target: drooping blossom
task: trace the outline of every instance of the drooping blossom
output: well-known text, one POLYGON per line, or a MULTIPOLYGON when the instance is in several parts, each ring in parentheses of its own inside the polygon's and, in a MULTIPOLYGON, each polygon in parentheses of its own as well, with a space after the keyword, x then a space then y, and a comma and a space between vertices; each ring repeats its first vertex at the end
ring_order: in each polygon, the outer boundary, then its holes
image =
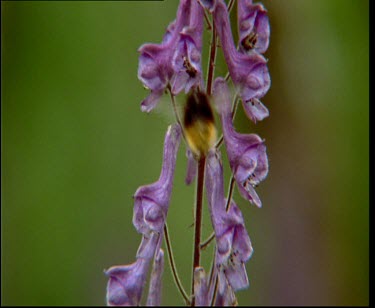
POLYGON ((237 205, 232 201, 228 210, 226 210, 226 200, 224 196, 223 169, 220 154, 219 152, 211 151, 208 155, 206 163, 206 178, 205 182, 206 192, 211 219, 215 234, 216 242, 216 254, 215 261, 218 271, 219 279, 226 279, 231 288, 235 291, 249 287, 248 279, 244 263, 250 259, 253 251, 252 245, 244 224, 244 220, 241 212, 237 205))
POLYGON ((136 262, 129 265, 117 266, 113 266, 104 273, 110 277, 107 287, 107 305, 112 306, 135 306, 139 304, 144 286, 146 282, 147 274, 149 266, 149 261, 141 258, 136 260, 136 262))
POLYGON ((199 3, 195 0, 181 0, 178 10, 176 20, 169 25, 163 39, 162 44, 143 44, 139 49, 140 54, 138 72, 138 77, 147 88, 151 90, 151 94, 141 103, 141 111, 150 112, 157 104, 167 87, 171 86, 171 90, 174 95, 180 93, 184 88, 186 93, 194 86, 203 86, 201 62, 203 24, 204 20, 203 9, 199 3))
POLYGON ((240 192, 243 197, 260 208, 261 202, 254 188, 257 185, 268 175, 268 160, 266 152, 266 147, 263 140, 257 134, 241 134, 235 131, 232 123, 231 104, 228 86, 223 78, 216 78, 214 86, 214 94, 215 102, 220 111, 222 124, 223 135, 229 161, 232 171, 240 192))
POLYGON ((240 51, 246 53, 254 51, 260 53, 264 53, 267 49, 269 44, 270 30, 269 20, 267 14, 267 12, 263 5, 259 3, 253 4, 251 0, 241 0, 237 2, 237 17, 239 36, 239 44, 240 51))
POLYGON ((135 306, 139 305, 143 290, 146 283, 147 275, 151 261, 158 247, 160 247, 161 241, 161 235, 153 233, 149 236, 143 236, 142 241, 139 247, 136 260, 133 264, 113 266, 104 272, 109 278, 107 285, 107 293, 106 298, 108 306, 135 306))
POLYGON ((173 76, 174 72, 172 62, 173 55, 179 41, 180 33, 185 26, 189 24, 191 0, 181 0, 178 8, 176 20, 169 25, 161 43, 162 44, 145 43, 138 50, 140 53, 138 71, 138 77, 145 87, 151 90, 151 94, 141 102, 141 111, 149 112, 155 108, 173 76))
POLYGON ((181 127, 177 124, 169 127, 165 137, 162 170, 158 181, 152 184, 139 187, 134 196, 135 202, 134 206, 133 223, 139 233, 146 234, 152 231, 161 233, 163 229, 168 210, 173 184, 174 173, 178 149, 181 137, 181 127))
POLYGON ((269 89, 270 85, 270 78, 267 66, 267 61, 263 56, 257 53, 244 54, 236 49, 233 39, 227 8, 223 0, 217 0, 213 15, 219 38, 222 46, 224 57, 226 61, 231 78, 239 93, 246 113, 251 120, 255 122, 262 120, 269 115, 267 108, 258 100, 265 95, 269 89))
POLYGON ((190 7, 190 15, 189 24, 182 29, 176 49, 174 53, 172 63, 174 71, 174 74, 171 81, 172 89, 172 93, 175 95, 179 93, 184 89, 186 94, 193 86, 203 86, 201 62, 202 50, 202 41, 204 17, 203 9, 199 3, 195 0, 192 0, 190 7))

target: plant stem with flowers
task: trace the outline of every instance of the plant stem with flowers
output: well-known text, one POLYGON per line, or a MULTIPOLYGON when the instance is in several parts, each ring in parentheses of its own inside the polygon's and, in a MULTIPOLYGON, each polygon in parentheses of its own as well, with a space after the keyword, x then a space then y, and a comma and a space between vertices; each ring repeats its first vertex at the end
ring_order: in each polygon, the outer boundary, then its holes
POLYGON ((267 117, 270 113, 260 100, 267 92, 270 86, 270 78, 264 53, 268 49, 270 31, 267 12, 261 3, 254 4, 251 0, 237 0, 237 22, 239 37, 238 45, 234 42, 228 14, 236 1, 230 0, 227 6, 223 0, 180 0, 176 18, 168 27, 160 44, 145 43, 139 49, 138 78, 151 92, 141 103, 141 111, 150 112, 155 108, 166 91, 169 93, 176 118, 176 123, 168 127, 164 143, 162 170, 158 181, 138 188, 134 196, 133 224, 142 237, 135 263, 110 267, 105 273, 109 278, 107 286, 107 306, 140 305, 148 273, 152 267, 146 305, 151 306, 161 305, 162 277, 164 265, 164 253, 161 247, 163 238, 165 238, 169 262, 176 285, 187 305, 196 306, 221 306, 234 305, 238 302, 234 293, 249 286, 245 264, 251 257, 253 250, 241 211, 233 199, 233 190, 236 183, 241 196, 259 208, 263 205, 254 188, 268 175, 268 163, 265 141, 256 134, 241 134, 236 131, 233 122, 235 113, 240 100, 248 118, 255 123, 267 117), (188 295, 179 278, 172 251, 172 247, 166 223, 173 183, 177 154, 182 136, 186 141, 187 165, 186 185, 197 181, 194 227, 194 243, 192 277, 192 293, 188 295), (201 97, 209 97, 219 112, 223 135, 217 140, 207 120, 213 120, 209 106, 197 120, 197 114, 182 122, 177 111, 175 97, 183 92, 195 100, 198 109, 203 107, 201 97), (202 55, 204 21, 212 33, 206 81, 202 76, 202 55), (204 191, 206 198, 214 233, 203 242, 201 234, 203 199, 204 191), (227 196, 224 196, 224 184, 221 147, 224 142, 232 174, 227 196), (229 71, 227 76, 214 78, 218 39, 229 71), (207 273, 201 265, 200 258, 201 251, 215 241, 215 246, 211 269, 207 273), (187 124, 198 122, 198 141, 196 145, 191 137, 187 124), (228 84, 230 78, 237 93, 231 98, 228 84))

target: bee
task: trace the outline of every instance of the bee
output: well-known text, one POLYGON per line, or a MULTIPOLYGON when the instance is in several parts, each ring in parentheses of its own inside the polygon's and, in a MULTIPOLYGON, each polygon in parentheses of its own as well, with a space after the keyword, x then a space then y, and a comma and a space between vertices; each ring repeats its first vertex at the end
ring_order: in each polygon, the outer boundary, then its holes
POLYGON ((186 141, 194 154, 198 157, 205 156, 210 149, 212 148, 216 141, 217 135, 214 116, 207 94, 198 89, 193 89, 188 95, 184 110, 183 123, 186 141))

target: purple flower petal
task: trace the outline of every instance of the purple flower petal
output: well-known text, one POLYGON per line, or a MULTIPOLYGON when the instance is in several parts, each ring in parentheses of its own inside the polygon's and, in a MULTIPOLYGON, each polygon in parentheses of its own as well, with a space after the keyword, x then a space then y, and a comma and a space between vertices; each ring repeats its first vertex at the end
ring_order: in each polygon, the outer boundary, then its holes
POLYGON ((214 86, 214 92, 215 102, 218 106, 221 116, 224 140, 230 165, 241 194, 246 199, 257 206, 261 208, 261 202, 254 189, 254 187, 264 180, 268 173, 268 160, 265 147, 264 142, 257 134, 240 134, 235 131, 232 124, 231 105, 229 94, 229 90, 225 81, 223 78, 216 78, 214 86))
POLYGON ((222 217, 225 212, 224 184, 223 179, 223 172, 222 168, 221 155, 219 151, 212 150, 207 154, 206 165, 206 173, 205 182, 206 194, 209 206, 212 221, 215 226, 219 226, 221 222, 222 217))
POLYGON ((202 6, 206 9, 211 13, 212 13, 215 8, 216 2, 216 0, 198 0, 202 6))
POLYGON ((146 282, 147 274, 149 266, 149 260, 139 258, 136 262, 128 265, 118 266, 114 266, 108 269, 105 273, 109 278, 107 286, 107 306, 135 306, 139 305, 143 289, 146 282))
POLYGON ((179 41, 176 49, 174 53, 172 62, 175 73, 171 80, 172 88, 172 92, 175 96, 185 88, 185 94, 194 86, 202 86, 202 75, 201 62, 202 44, 203 24, 204 20, 203 9, 197 1, 192 1, 190 8, 190 16, 189 25, 183 28, 180 34, 179 41))
POLYGON ((187 162, 187 172, 185 180, 186 185, 190 185, 195 178, 196 177, 197 167, 197 162, 194 157, 190 149, 188 149, 186 150, 187 162))
POLYGON ((154 260, 153 267, 150 280, 149 292, 147 300, 147 306, 160 306, 161 302, 162 284, 162 276, 164 268, 164 253, 162 249, 160 249, 156 255, 154 260))
POLYGON ((237 300, 233 290, 229 284, 223 272, 220 272, 218 278, 218 290, 215 303, 215 306, 237 306, 237 300))
POLYGON ((211 152, 207 155, 206 170, 206 187, 207 197, 211 219, 215 233, 217 247, 216 256, 216 265, 221 273, 222 271, 234 291, 248 287, 248 281, 244 263, 249 260, 253 250, 250 239, 247 233, 241 211, 232 200, 228 213, 225 208, 226 201, 223 196, 224 195, 223 176, 223 169, 219 153, 211 152))
POLYGON ((142 240, 140 245, 137 251, 136 257, 150 260, 153 258, 158 247, 160 247, 161 243, 162 234, 156 233, 157 232, 152 232, 149 234, 145 234, 142 236, 142 240))
POLYGON ((168 85, 174 73, 172 63, 173 54, 179 41, 179 36, 184 26, 188 25, 190 14, 190 5, 192 0, 181 0, 178 10, 176 20, 169 25, 163 39, 162 44, 155 44, 151 43, 143 44, 138 50, 140 53, 138 71, 138 79, 149 89, 150 89, 153 96, 143 101, 142 106, 142 111, 150 112, 156 105, 161 95, 168 85))
POLYGON ((161 233, 163 229, 168 209, 173 184, 174 172, 179 144, 181 136, 181 130, 180 125, 176 124, 169 127, 165 137, 163 163, 161 174, 158 181, 152 184, 139 187, 134 195, 135 201, 134 208, 133 223, 138 232, 145 234, 149 233, 151 231, 161 233))
POLYGON ((198 267, 194 269, 194 284, 195 304, 197 306, 209 306, 208 289, 206 274, 203 268, 204 267, 198 267))
MULTIPOLYGON (((226 5, 222 0, 218 0, 214 12, 214 19, 222 46, 224 55, 232 81, 239 91, 239 94, 243 102, 247 102, 255 98, 260 98, 264 96, 269 89, 270 85, 270 78, 267 66, 267 62, 264 57, 257 53, 252 53, 248 55, 237 51, 233 41, 227 9, 226 5)), ((259 115, 255 110, 250 118, 260 120, 265 116, 265 111, 259 115)), ((250 108, 249 112, 253 111, 250 108)))
POLYGON ((149 113, 147 112, 149 112, 156 107, 156 106, 159 101, 159 100, 163 94, 163 90, 159 91, 151 91, 150 95, 148 96, 142 101, 141 106, 141 111, 149 113))
POLYGON ((267 108, 263 105, 259 99, 255 98, 254 98, 247 101, 242 101, 242 104, 245 112, 249 119, 250 119, 255 123, 258 121, 260 121, 269 116, 269 112, 267 108))
POLYGON ((162 233, 160 234, 152 232, 150 235, 145 235, 142 237, 142 241, 138 249, 136 262, 126 265, 113 266, 104 272, 109 278, 107 286, 107 305, 114 306, 135 306, 139 304, 146 281, 150 263, 153 258, 158 258, 158 256, 155 252, 160 250, 162 239, 162 233))
POLYGON ((248 52, 255 51, 259 53, 264 53, 267 49, 269 44, 270 30, 269 22, 267 12, 261 3, 252 4, 252 0, 241 0, 236 2, 238 6, 237 10, 238 18, 239 42, 240 50, 245 53, 248 52))

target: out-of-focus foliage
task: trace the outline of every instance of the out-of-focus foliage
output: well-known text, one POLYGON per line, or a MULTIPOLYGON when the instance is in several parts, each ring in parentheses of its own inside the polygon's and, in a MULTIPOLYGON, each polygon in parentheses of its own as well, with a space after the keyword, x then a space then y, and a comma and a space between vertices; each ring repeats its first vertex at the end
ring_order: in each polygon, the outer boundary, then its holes
MULTIPOLYGON (((138 186, 155 181, 160 173, 164 134, 173 117, 162 114, 171 107, 167 98, 163 102, 162 113, 143 114, 139 104, 147 94, 136 77, 138 61, 137 49, 143 42, 160 42, 166 27, 175 17, 177 1, 12 2, 1 2, 2 60, 2 247, 2 305, 104 305, 107 279, 102 270, 112 265, 133 262, 141 238, 132 225, 133 195, 138 186)), ((263 1, 270 14, 271 40, 267 54, 272 82, 270 91, 262 100, 270 111, 270 117, 255 125, 246 120, 241 106, 237 114, 236 127, 241 132, 255 132, 265 139, 270 162, 269 176, 258 189, 263 205, 262 209, 251 206, 235 192, 236 201, 242 210, 255 252, 247 265, 251 288, 238 293, 239 304, 252 305, 368 305, 369 255, 369 134, 369 36, 368 1, 306 1, 263 1)), ((194 185, 188 187, 183 183, 186 170, 185 145, 179 151, 174 187, 168 220, 177 266, 184 284, 189 290, 192 258, 194 185)), ((163 291, 163 304, 184 304, 175 287, 166 261, 163 291)), ((202 255, 207 268, 213 252, 209 249, 202 255)), ((211 231, 206 207, 204 236, 211 231)), ((227 72, 223 63, 218 63, 217 73, 223 75, 227 72)), ((225 173, 228 180, 229 165, 225 159, 225 173)))

